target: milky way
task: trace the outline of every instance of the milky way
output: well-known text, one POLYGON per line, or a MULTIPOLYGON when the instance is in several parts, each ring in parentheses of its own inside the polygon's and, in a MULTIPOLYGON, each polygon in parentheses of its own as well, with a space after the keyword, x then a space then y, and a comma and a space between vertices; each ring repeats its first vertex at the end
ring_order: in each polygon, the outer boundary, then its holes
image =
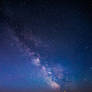
MULTIPOLYGON (((41 58, 40 54, 33 50, 32 51, 32 47, 28 47, 26 43, 25 45, 25 41, 29 41, 29 42, 31 45, 33 41, 33 43, 35 48, 37 48, 38 46, 39 45, 40 48, 41 47, 45 46, 44 45, 44 43, 43 45, 41 40, 40 41, 41 44, 40 45, 39 43, 39 40, 34 37, 31 31, 31 33, 30 33, 22 34, 23 38, 23 41, 20 40, 20 37, 17 37, 15 34, 14 36, 16 43, 17 47, 18 45, 20 49, 21 47, 23 51, 24 50, 26 54, 24 55, 26 55, 30 58, 30 62, 29 60, 30 64, 32 64, 39 68, 39 71, 43 72, 42 73, 42 75, 46 83, 53 89, 60 91, 60 85, 56 82, 53 80, 54 75, 53 77, 52 75, 54 74, 50 71, 47 71, 49 70, 47 69, 52 70, 52 67, 48 67, 48 63, 47 62, 47 66, 40 63, 45 61, 41 61, 41 59, 39 58, 41 58), (41 45, 42 45, 43 46, 40 46, 41 45)), ((60 73, 58 71, 55 72, 60 73)), ((58 70, 58 68, 55 69, 58 70)), ((55 75, 58 76, 60 75, 55 75)), ((61 75, 60 78, 62 77, 61 75)), ((60 72, 60 69, 59 70, 60 72)))

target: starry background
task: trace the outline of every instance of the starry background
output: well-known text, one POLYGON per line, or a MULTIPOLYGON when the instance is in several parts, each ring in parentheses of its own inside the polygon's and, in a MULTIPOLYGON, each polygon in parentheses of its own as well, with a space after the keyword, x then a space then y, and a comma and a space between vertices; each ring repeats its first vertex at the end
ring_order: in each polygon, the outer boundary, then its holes
POLYGON ((0 13, 1 11, 0 18, 0 90, 4 89, 23 90, 28 90, 36 88, 44 89, 45 88, 51 88, 53 89, 53 82, 58 84, 54 85, 54 88, 58 86, 59 85, 60 90, 58 91, 58 88, 54 89, 58 92, 64 92, 62 91, 66 90, 66 92, 92 92, 92 38, 91 23, 92 17, 91 19, 92 13, 92 2, 91 0, 83 1, 65 1, 67 0, 62 1, 48 0, 50 1, 40 0, 36 1, 26 0, 2 0, 4 1, 0 1, 0 13))

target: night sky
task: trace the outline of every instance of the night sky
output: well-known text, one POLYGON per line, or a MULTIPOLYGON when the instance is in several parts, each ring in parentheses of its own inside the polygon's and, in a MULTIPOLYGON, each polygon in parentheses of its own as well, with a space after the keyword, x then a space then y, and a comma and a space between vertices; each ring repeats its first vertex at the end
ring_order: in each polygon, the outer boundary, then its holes
POLYGON ((83 0, 78 1, 78 0, 69 1, 63 0, 65 1, 59 0, 37 0, 39 1, 31 0, 1 0, 0 3, 0 92, 10 92, 10 90, 12 90, 11 92, 17 92, 20 90, 24 92, 30 92, 34 90, 38 91, 37 90, 44 92, 48 90, 54 92, 92 92, 92 27, 91 23, 92 19, 92 2, 91 0, 81 1, 83 0))

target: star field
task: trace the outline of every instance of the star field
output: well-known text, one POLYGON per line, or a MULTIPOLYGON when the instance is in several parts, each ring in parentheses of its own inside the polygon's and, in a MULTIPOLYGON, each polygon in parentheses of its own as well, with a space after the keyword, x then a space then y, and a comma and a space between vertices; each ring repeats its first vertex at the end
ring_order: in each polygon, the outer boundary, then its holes
POLYGON ((92 40, 91 23, 92 17, 91 19, 92 11, 91 13, 92 8, 91 6, 92 2, 90 0, 86 1, 75 1, 70 2, 62 1, 47 1, 43 0, 36 1, 26 0, 20 1, 22 0, 10 1, 4 0, 1 2, 0 11, 1 12, 0 19, 0 90, 2 91, 3 89, 10 90, 16 92, 20 90, 29 91, 27 92, 38 90, 42 92, 46 91, 59 92, 91 92, 92 90, 92 86, 91 88, 92 82, 92 40))

